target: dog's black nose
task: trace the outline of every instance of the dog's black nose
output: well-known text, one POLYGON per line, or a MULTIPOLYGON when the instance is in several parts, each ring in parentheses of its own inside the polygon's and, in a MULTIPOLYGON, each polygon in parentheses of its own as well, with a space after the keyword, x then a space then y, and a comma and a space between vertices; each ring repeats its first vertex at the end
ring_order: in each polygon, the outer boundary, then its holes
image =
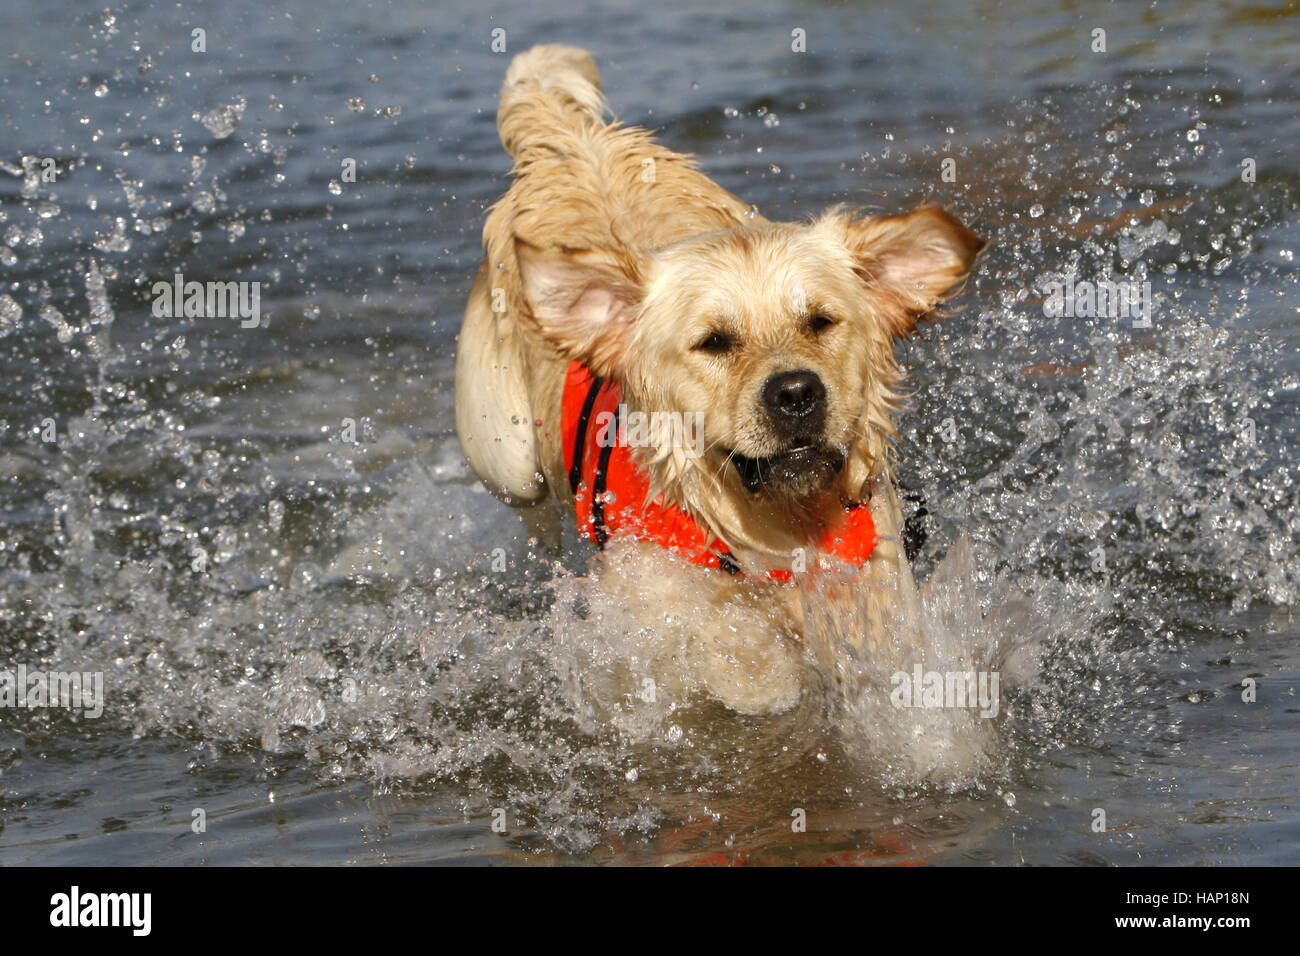
POLYGON ((762 395, 765 406, 776 421, 783 426, 797 428, 802 431, 815 429, 819 431, 825 414, 826 390, 819 376, 811 370, 799 370, 772 375, 765 383, 762 395))

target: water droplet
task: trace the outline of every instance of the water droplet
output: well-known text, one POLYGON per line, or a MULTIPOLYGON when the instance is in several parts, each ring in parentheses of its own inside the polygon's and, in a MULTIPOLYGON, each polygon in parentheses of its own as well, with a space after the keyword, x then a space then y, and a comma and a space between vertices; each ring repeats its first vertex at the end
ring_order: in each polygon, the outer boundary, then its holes
POLYGON ((126 220, 121 217, 116 217, 113 232, 97 239, 93 244, 96 249, 109 252, 128 252, 131 248, 131 240, 126 234, 126 220))
POLYGON ((1030 206, 1029 213, 1030 218, 1040 218, 1044 213, 1044 208, 1042 204, 1036 204, 1030 206))
POLYGON ((73 338, 73 330, 65 320, 64 315, 56 308, 48 303, 41 308, 39 313, 41 318, 54 327, 58 341, 65 344, 73 338))
POLYGON ((8 294, 0 294, 0 336, 7 335, 15 331, 23 311, 19 303, 8 294))
POLYGON ((200 121, 216 139, 223 139, 231 135, 237 128, 245 107, 243 102, 217 107, 202 116, 200 121))
POLYGON ((283 522, 285 511, 285 507, 282 501, 278 499, 274 499, 267 503, 267 513, 271 530, 278 533, 281 529, 283 522))
POLYGON ((330 194, 337 196, 341 195, 343 190, 339 181, 335 179, 331 179, 328 185, 328 190, 330 194))

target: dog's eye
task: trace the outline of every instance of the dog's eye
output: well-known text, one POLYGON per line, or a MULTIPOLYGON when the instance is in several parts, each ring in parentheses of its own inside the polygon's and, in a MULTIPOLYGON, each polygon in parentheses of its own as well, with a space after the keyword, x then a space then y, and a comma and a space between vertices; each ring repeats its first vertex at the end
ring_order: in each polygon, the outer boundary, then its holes
POLYGON ((695 346, 695 350, 707 352, 713 354, 724 354, 733 348, 734 342, 731 336, 723 332, 715 331, 702 340, 695 346))
POLYGON ((807 328, 815 335, 836 324, 833 319, 821 313, 816 313, 809 318, 807 328))

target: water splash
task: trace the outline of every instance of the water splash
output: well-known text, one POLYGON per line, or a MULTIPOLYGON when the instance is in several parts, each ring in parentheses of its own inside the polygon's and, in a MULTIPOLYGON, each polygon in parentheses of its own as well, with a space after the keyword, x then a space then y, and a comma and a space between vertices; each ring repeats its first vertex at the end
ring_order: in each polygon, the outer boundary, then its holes
MULTIPOLYGON (((218 748, 295 758, 328 782, 362 779, 398 793, 457 787, 467 813, 507 805, 552 846, 590 850, 614 834, 678 832, 737 807, 771 821, 789 817, 793 780, 852 825, 907 828, 913 811, 890 801, 925 790, 1003 791, 1052 753, 1177 736, 1168 659, 1223 610, 1297 603, 1295 361, 1256 324, 1296 278, 1271 231, 1295 213, 1294 188, 1279 176, 1248 197, 1237 184, 1196 191, 1180 180, 1192 162, 1224 152, 1209 135, 1183 136, 1184 114, 1134 133, 1127 117, 1160 104, 1160 92, 1095 88, 1070 107, 1051 98, 1013 107, 1006 138, 957 147, 979 175, 969 200, 992 233, 994 252, 972 285, 973 313, 946 321, 908 353, 918 387, 899 453, 905 483, 925 492, 932 540, 918 562, 925 577, 920 645, 890 644, 875 658, 853 651, 862 615, 812 599, 809 614, 849 678, 775 719, 740 718, 707 701, 689 674, 645 688, 664 647, 653 625, 571 573, 587 555, 548 555, 530 530, 475 489, 445 428, 429 438, 424 421, 446 422, 445 390, 404 422, 386 408, 373 442, 341 445, 317 398, 340 387, 293 356, 253 370, 222 363, 219 328, 135 326, 148 312, 131 289, 172 260, 173 241, 272 236, 231 187, 276 172, 259 147, 227 167, 211 152, 167 157, 188 204, 148 193, 141 173, 60 157, 54 184, 35 155, 2 166, 22 183, 6 208, 4 266, 27 269, 0 300, 0 334, 47 373, 4 432, 13 517, 0 542, 0 628, 7 649, 31 663, 105 671, 110 725, 136 735, 183 737, 201 755, 218 748), (1159 302, 1153 331, 1101 319, 1046 320, 1038 302, 1044 282, 1080 278, 1153 281, 1159 302), (897 709, 890 700, 894 673, 923 669, 996 671, 1005 676, 1005 706, 994 720, 959 709, 897 709), (57 446, 30 441, 31 420, 58 409, 57 446), (42 273, 56 253, 69 261, 60 297, 42 273), (275 411, 272 424, 232 412, 241 400, 275 411), (505 572, 491 570, 496 548, 508 558, 505 572), (214 369, 195 370, 197 354, 214 357, 214 369)), ((35 713, 26 733, 98 734, 75 715, 35 713)), ((218 139, 237 133, 243 104, 206 115, 203 126, 218 139)), ((450 378, 438 371, 415 384, 379 379, 393 392, 436 393, 450 378)), ((178 153, 197 148, 178 133, 168 145, 178 153)))

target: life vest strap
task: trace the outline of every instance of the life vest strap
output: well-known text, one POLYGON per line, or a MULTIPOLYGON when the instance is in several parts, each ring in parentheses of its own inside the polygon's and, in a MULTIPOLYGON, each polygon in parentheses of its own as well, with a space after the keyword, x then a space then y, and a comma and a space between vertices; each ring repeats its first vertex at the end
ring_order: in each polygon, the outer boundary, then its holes
MULTIPOLYGON (((605 501, 610 461, 615 442, 611 441, 604 444, 599 453, 597 466, 593 479, 593 494, 591 506, 593 529, 598 546, 603 550, 608 538, 605 517, 605 501)), ((612 434, 617 435, 620 426, 619 409, 615 406, 611 428, 612 434)))
POLYGON ((581 482, 582 468, 585 452, 586 436, 589 420, 598 395, 604 383, 602 378, 594 377, 586 396, 577 423, 572 449, 572 463, 569 469, 568 476, 572 493, 576 495, 581 482))

